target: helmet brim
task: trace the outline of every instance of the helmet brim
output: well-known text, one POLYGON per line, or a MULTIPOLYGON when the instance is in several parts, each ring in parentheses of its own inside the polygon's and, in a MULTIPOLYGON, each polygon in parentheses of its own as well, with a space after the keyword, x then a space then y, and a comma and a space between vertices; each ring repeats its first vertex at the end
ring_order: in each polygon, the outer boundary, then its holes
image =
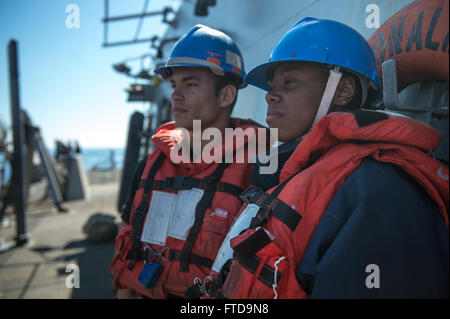
MULTIPOLYGON (((186 67, 205 68, 211 70, 212 72, 218 76, 222 76, 221 75, 216 73, 214 69, 209 66, 202 66, 197 64, 181 63, 177 63, 175 64, 165 65, 158 67, 153 72, 159 75, 165 79, 169 76, 172 75, 172 68, 177 67, 186 67)), ((239 78, 243 80, 239 86, 239 89, 246 88, 247 84, 244 79, 241 77, 239 78)))
MULTIPOLYGON (((247 84, 255 86, 268 92, 271 89, 267 82, 273 71, 279 64, 289 62, 308 62, 319 63, 319 62, 308 60, 303 60, 301 61, 293 59, 288 59, 284 60, 281 60, 269 62, 260 65, 249 71, 245 79, 245 81, 247 84)), ((375 91, 381 91, 379 87, 378 78, 374 80, 368 79, 370 86, 369 88, 375 91)), ((349 72, 359 76, 360 74, 346 68, 343 68, 349 72)))
POLYGON ((162 77, 166 77, 171 75, 172 73, 172 68, 175 67, 189 67, 204 68, 211 69, 210 67, 204 66, 200 66, 196 64, 179 63, 179 64, 164 65, 164 66, 159 67, 154 70, 154 73, 161 75, 162 77))
POLYGON ((256 67, 250 71, 247 75, 245 79, 245 81, 247 84, 255 86, 266 91, 270 91, 270 87, 267 82, 268 78, 268 74, 275 66, 279 64, 279 62, 270 62, 263 64, 256 67))

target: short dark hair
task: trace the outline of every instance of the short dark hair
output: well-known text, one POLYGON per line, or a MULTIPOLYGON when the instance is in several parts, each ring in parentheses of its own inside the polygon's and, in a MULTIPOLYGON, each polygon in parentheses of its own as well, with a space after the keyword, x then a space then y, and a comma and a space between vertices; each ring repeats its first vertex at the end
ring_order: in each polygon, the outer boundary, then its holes
POLYGON ((236 96, 234 100, 231 104, 231 113, 236 103, 238 94, 237 94, 243 80, 238 76, 237 75, 230 72, 225 72, 224 76, 220 76, 216 75, 215 83, 216 96, 218 96, 221 90, 228 85, 232 85, 235 86, 237 91, 236 96))

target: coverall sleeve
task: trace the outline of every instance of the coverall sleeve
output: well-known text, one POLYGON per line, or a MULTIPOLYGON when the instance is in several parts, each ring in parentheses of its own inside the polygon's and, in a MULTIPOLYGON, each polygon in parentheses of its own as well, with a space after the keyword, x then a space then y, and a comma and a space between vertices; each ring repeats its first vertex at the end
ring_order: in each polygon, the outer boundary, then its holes
POLYGON ((297 271, 297 278, 308 295, 312 298, 448 298, 449 248, 448 231, 435 203, 417 182, 400 169, 390 164, 377 162, 371 159, 365 159, 360 167, 347 179, 331 201, 312 237, 304 257, 297 271))
POLYGON ((120 213, 121 219, 122 219, 124 223, 129 224, 131 210, 133 203, 134 197, 142 175, 147 160, 147 156, 144 159, 139 162, 135 169, 132 179, 131 185, 124 204, 122 205, 120 213))

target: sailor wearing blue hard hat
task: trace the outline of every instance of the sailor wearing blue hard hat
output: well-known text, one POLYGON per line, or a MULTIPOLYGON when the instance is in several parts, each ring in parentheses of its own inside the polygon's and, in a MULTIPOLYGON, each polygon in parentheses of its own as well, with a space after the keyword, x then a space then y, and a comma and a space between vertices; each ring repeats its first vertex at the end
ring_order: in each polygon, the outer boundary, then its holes
POLYGON ((219 76, 223 76, 227 73, 235 78, 240 87, 245 87, 245 72, 243 59, 240 50, 231 38, 223 32, 200 24, 192 28, 189 32, 179 39, 172 50, 166 63, 162 66, 156 68, 154 72, 165 77, 172 74, 174 67, 201 67, 208 68, 215 74, 219 76))
POLYGON ((137 166, 130 193, 121 213, 124 224, 116 238, 116 253, 111 264, 111 271, 114 276, 114 287, 118 290, 118 298, 131 298, 139 296, 150 298, 162 298, 183 297, 185 290, 195 281, 208 275, 218 249, 241 206, 239 194, 250 185, 250 176, 253 166, 245 160, 231 163, 223 161, 227 154, 247 153, 250 137, 227 146, 223 138, 211 141, 222 147, 216 152, 215 148, 208 153, 210 161, 203 157, 207 142, 202 132, 209 128, 214 128, 223 134, 227 128, 237 128, 256 138, 258 133, 266 130, 253 121, 230 117, 239 89, 245 86, 245 71, 241 53, 232 39, 221 31, 202 25, 196 25, 176 43, 166 63, 154 70, 170 83, 172 90, 170 97, 174 121, 162 124, 151 138, 156 150, 137 166), (180 141, 190 141, 189 136, 193 142, 187 149, 189 156, 179 159, 180 141), (201 157, 192 152, 194 143, 201 146, 201 157), (200 133, 194 127, 194 120, 200 121, 200 133))
POLYGON ((205 291, 209 295, 218 298, 435 298, 448 298, 449 259, 448 222, 448 169, 427 154, 441 142, 439 132, 423 123, 401 116, 362 109, 381 89, 374 55, 367 41, 355 30, 337 21, 309 18, 303 18, 290 28, 275 47, 268 61, 247 73, 246 82, 267 91, 267 122, 271 128, 277 128, 279 140, 284 142, 279 153, 285 158, 281 171, 271 178, 252 174, 252 186, 241 195, 245 205, 221 247, 212 268, 215 279, 205 291))
POLYGON ((245 72, 243 59, 240 50, 231 38, 221 31, 202 25, 198 24, 176 42, 165 64, 156 68, 155 72, 171 83, 173 90, 171 95, 173 116, 177 127, 183 127, 187 129, 192 129, 192 123, 194 119, 202 120, 202 127, 225 127, 229 124, 231 112, 236 101, 239 89, 245 87, 245 72), (180 89, 184 87, 176 84, 185 84, 180 80, 193 77, 191 73, 196 73, 195 77, 200 77, 205 81, 205 85, 215 85, 214 91, 202 88, 203 95, 197 94, 192 101, 181 101, 180 89))
MULTIPOLYGON (((336 21, 310 18, 302 19, 292 26, 275 47, 267 63, 261 65, 250 71, 246 78, 246 82, 269 92, 266 98, 270 106, 276 101, 269 102, 278 97, 274 81, 283 70, 295 72, 296 67, 306 69, 326 80, 319 81, 320 85, 314 85, 318 83, 307 78, 301 79, 306 83, 299 83, 304 91, 310 91, 309 97, 321 98, 319 102, 308 100, 297 100, 307 108, 315 107, 320 105, 313 119, 308 116, 306 121, 305 116, 285 115, 290 117, 292 121, 286 129, 297 126, 297 130, 293 133, 301 136, 334 106, 341 107, 359 107, 365 104, 369 97, 374 97, 378 95, 380 88, 380 81, 377 71, 376 62, 370 46, 360 34, 350 27, 336 21), (298 124, 299 116, 307 122, 303 126, 298 124)), ((268 121, 272 122, 279 130, 281 140, 289 140, 293 135, 285 136, 285 126, 276 125, 276 119, 281 115, 277 108, 269 108, 268 121)), ((293 88, 293 84, 289 84, 288 88, 293 88)), ((300 104, 298 109, 305 109, 300 104)), ((287 81, 283 75, 283 81, 287 81)))

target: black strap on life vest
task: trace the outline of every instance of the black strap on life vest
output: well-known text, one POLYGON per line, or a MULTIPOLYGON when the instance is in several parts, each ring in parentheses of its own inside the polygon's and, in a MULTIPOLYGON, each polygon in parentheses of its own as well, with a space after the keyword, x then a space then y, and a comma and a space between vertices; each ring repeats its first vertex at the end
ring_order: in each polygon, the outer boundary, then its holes
MULTIPOLYGON (((235 261, 242 265, 246 269, 250 272, 254 274, 257 270, 262 260, 255 255, 251 256, 245 255, 239 255, 235 257, 235 261)), ((274 284, 274 279, 275 269, 268 264, 264 264, 258 276, 258 280, 259 280, 267 286, 272 288, 274 284)), ((282 273, 277 273, 277 285, 282 276, 282 273)))
POLYGON ((260 228, 252 234, 233 248, 235 255, 244 254, 249 255, 253 255, 272 242, 272 238, 268 234, 263 228, 260 228))
POLYGON ((225 192, 237 197, 242 192, 242 188, 235 185, 219 181, 224 171, 229 165, 225 163, 220 163, 212 174, 202 179, 186 176, 169 177, 164 180, 154 180, 154 177, 162 162, 157 164, 159 157, 152 167, 147 178, 140 183, 139 188, 144 188, 144 195, 140 205, 136 209, 132 224, 133 226, 133 243, 127 258, 135 261, 129 263, 128 268, 132 270, 136 261, 143 260, 142 254, 139 249, 141 244, 140 238, 142 234, 142 227, 148 207, 149 198, 153 190, 162 190, 166 191, 171 190, 185 190, 195 188, 199 188, 204 189, 204 193, 196 208, 196 216, 192 227, 185 242, 183 250, 179 251, 171 250, 169 256, 169 260, 178 260, 180 263, 180 272, 188 272, 188 264, 194 264, 211 268, 213 263, 211 259, 199 256, 191 253, 193 247, 204 218, 207 209, 211 205, 212 199, 216 191, 225 192), (151 175, 153 168, 156 171, 151 175))
MULTIPOLYGON (((253 274, 257 271, 262 260, 254 254, 269 244, 273 239, 268 235, 264 229, 260 228, 239 244, 234 247, 234 261, 238 263, 253 274)), ((232 261, 230 258, 221 269, 216 280, 210 282, 206 290, 208 291, 209 296, 220 299, 226 299, 226 298, 221 291, 221 289, 231 269, 232 261)), ((268 264, 264 264, 259 273, 257 279, 270 288, 273 288, 275 281, 275 269, 268 264)), ((205 291, 200 288, 196 283, 186 290, 185 294, 185 298, 190 299, 195 299, 200 298, 204 295, 205 291)), ((277 272, 276 283, 277 285, 281 278, 282 274, 277 272)))
POLYGON ((141 244, 141 237, 143 228, 143 224, 146 213, 148 210, 149 200, 151 195, 154 178, 157 172, 164 161, 165 156, 162 152, 158 157, 148 173, 144 187, 144 192, 140 203, 136 209, 132 221, 132 245, 129 252, 128 257, 132 261, 127 266, 129 270, 133 269, 138 258, 138 254, 141 244))
MULTIPOLYGON (((172 191, 187 190, 195 188, 206 189, 209 179, 201 179, 188 176, 176 176, 174 177, 167 177, 164 181, 158 180, 154 181, 153 189, 156 190, 172 191)), ((237 197, 244 191, 241 187, 225 182, 218 181, 216 191, 223 192, 230 194, 237 197)))
MULTIPOLYGON (((254 254, 272 242, 272 239, 263 228, 260 228, 243 241, 234 247, 234 260, 250 272, 254 274, 257 270, 262 260, 254 254)), ((220 290, 228 275, 232 261, 230 258, 221 269, 216 280, 210 282, 207 288, 211 297, 218 298, 220 299, 225 297, 220 290)), ((258 275, 258 279, 268 287, 273 288, 275 271, 270 265, 265 264, 258 275)), ((197 299, 202 297, 205 293, 196 283, 187 289, 185 293, 185 298, 190 299, 197 299)), ((277 284, 283 274, 277 273, 277 284)))
MULTIPOLYGON (((277 198, 288 182, 303 170, 313 164, 322 154, 324 150, 320 149, 311 153, 306 166, 291 176, 278 186, 271 194, 267 194, 262 188, 253 185, 246 189, 240 196, 241 199, 250 204, 257 204, 260 208, 257 214, 251 221, 250 228, 255 228, 263 224, 271 214, 281 221, 294 232, 302 217, 292 208, 281 200, 277 198)), ((272 240, 268 234, 261 228, 250 236, 234 247, 234 260, 249 271, 254 274, 260 265, 261 260, 255 254, 271 242, 272 240)), ((275 270, 270 265, 266 264, 262 267, 257 279, 267 286, 272 288, 274 284, 275 270)), ((214 281, 211 285, 213 292, 220 295, 220 289, 226 279, 227 274, 223 274, 224 279, 214 281)), ((277 284, 283 274, 277 273, 277 284)), ((218 274, 222 274, 224 266, 218 274)), ((190 293, 194 293, 194 288, 191 289, 190 293)))
MULTIPOLYGON (((290 229, 295 230, 302 217, 296 211, 279 199, 276 198, 284 187, 293 176, 285 181, 276 188, 272 194, 268 194, 261 188, 253 185, 246 189, 239 197, 247 203, 258 205, 260 207, 257 214, 251 221, 250 228, 255 228, 265 222, 269 216, 271 214, 287 225, 290 229)), ((255 254, 258 251, 270 243, 272 240, 268 234, 261 228, 254 233, 239 244, 234 249, 234 259, 251 273, 255 273, 261 261, 255 254)), ((223 266, 219 273, 220 280, 216 280, 211 283, 209 288, 211 296, 218 298, 225 298, 220 290, 228 274, 224 274, 223 271, 227 267, 223 266)), ((274 269, 270 266, 265 264, 257 278, 269 287, 273 287, 274 279, 274 269)), ((185 297, 194 299, 199 298, 203 295, 198 286, 194 284, 186 290, 185 297)), ((281 274, 278 274, 277 281, 281 278, 281 274)))
MULTIPOLYGON (((187 263, 201 266, 209 268, 211 268, 214 262, 214 261, 206 257, 203 257, 193 253, 190 253, 188 262, 187 263)), ((168 259, 174 261, 181 261, 182 250, 170 250, 168 259)))
MULTIPOLYGON (((263 224, 271 214, 272 215, 277 218, 293 231, 294 231, 301 220, 302 216, 292 208, 277 197, 290 180, 303 170, 303 168, 288 178, 282 183, 278 185, 274 191, 270 194, 268 194, 260 187, 252 185, 245 190, 240 196, 243 201, 252 204, 257 204, 260 208, 256 216, 252 220, 250 224, 250 228, 255 228, 263 224)), ((315 157, 311 162, 316 161, 315 157)))
MULTIPOLYGON (((261 259, 254 254, 259 251, 266 246, 272 242, 272 238, 269 235, 263 228, 260 228, 250 235, 250 236, 234 247, 234 260, 240 264, 245 268, 252 273, 255 273, 259 266, 261 259)), ((262 268, 257 278, 267 286, 272 287, 274 283, 274 274, 275 270, 266 263, 262 268)), ((277 284, 281 277, 281 273, 277 277, 277 284)))
POLYGON ((292 208, 274 195, 275 191, 271 194, 266 194, 262 188, 252 185, 243 192, 240 196, 241 199, 250 204, 257 204, 260 208, 256 216, 252 220, 250 224, 250 228, 255 228, 266 221, 270 215, 272 215, 281 221, 293 231, 295 230, 302 217, 292 208))
MULTIPOLYGON (((155 180, 153 183, 153 190, 170 191, 178 191, 191 189, 196 188, 205 189, 207 184, 205 179, 196 178, 191 176, 174 176, 172 177, 168 177, 164 180, 155 180)), ((229 194, 238 197, 244 190, 240 187, 236 185, 225 182, 217 182, 217 187, 216 191, 229 194)), ((141 180, 139 184, 138 188, 143 188, 146 180, 141 180)))
MULTIPOLYGON (((266 221, 271 214, 282 222, 294 232, 302 217, 292 208, 277 197, 290 180, 299 173, 296 173, 279 185, 271 194, 267 194, 262 188, 252 185, 240 195, 241 199, 250 204, 255 204, 260 207, 257 214, 251 221, 250 228, 255 228, 266 222, 266 221)), ((259 228, 258 230, 234 247, 234 260, 250 272, 254 274, 262 261, 255 254, 271 242, 272 239, 263 228, 259 228)), ((275 270, 270 265, 265 264, 258 275, 258 279, 268 287, 272 288, 274 284, 274 280, 275 270)), ((219 290, 223 283, 216 283, 216 290, 219 290)), ((279 273, 277 276, 277 284, 283 274, 279 273)))
POLYGON ((201 227, 203 223, 206 211, 210 206, 213 198, 218 186, 219 181, 225 170, 228 166, 228 163, 221 162, 217 167, 213 173, 205 178, 204 178, 206 185, 203 196, 198 203, 196 207, 194 223, 190 230, 181 252, 180 257, 180 272, 185 273, 189 272, 189 262, 191 259, 192 250, 199 233, 201 227))
MULTIPOLYGON (((214 261, 208 258, 197 255, 198 254, 191 253, 189 263, 209 268, 211 268, 214 262, 214 261)), ((169 251, 170 252, 166 256, 162 255, 161 257, 166 258, 169 260, 174 261, 180 261, 181 251, 181 250, 168 249, 169 251)), ((145 257, 145 252, 141 250, 140 250, 134 255, 137 261, 141 261, 145 260, 146 256, 145 257)), ((129 256, 130 256, 130 251, 128 255, 129 256)), ((130 259, 128 256, 127 259, 130 259)))

